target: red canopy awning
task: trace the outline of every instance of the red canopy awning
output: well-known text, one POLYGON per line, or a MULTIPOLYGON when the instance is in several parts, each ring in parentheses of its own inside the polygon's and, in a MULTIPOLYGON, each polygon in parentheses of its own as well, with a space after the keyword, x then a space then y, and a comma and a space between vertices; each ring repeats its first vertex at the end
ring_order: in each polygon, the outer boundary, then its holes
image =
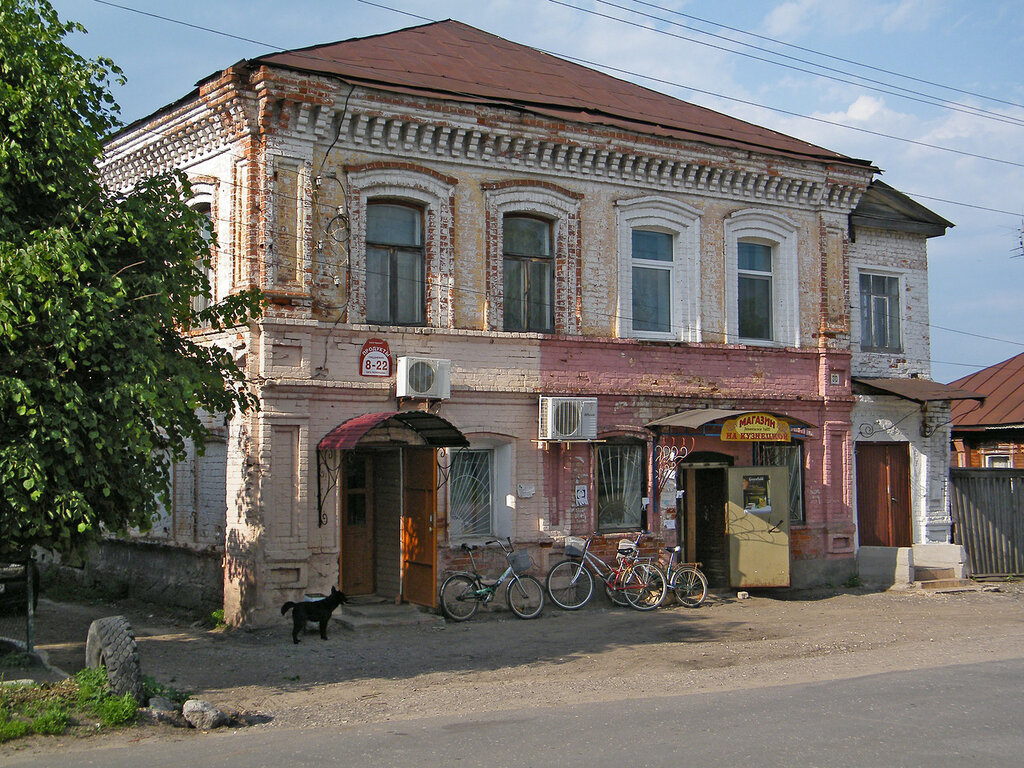
POLYGON ((352 450, 369 431, 389 420, 393 420, 417 432, 427 444, 433 447, 469 447, 469 442, 459 429, 441 417, 423 411, 401 411, 364 414, 345 421, 333 429, 318 442, 318 450, 352 450))

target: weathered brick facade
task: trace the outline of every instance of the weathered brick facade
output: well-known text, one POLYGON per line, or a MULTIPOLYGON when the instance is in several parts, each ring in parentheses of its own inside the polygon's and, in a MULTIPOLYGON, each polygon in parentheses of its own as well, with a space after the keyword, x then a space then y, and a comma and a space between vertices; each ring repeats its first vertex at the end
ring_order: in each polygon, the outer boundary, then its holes
MULTIPOLYGON (((851 375, 928 373, 925 240, 877 229, 852 241, 847 221, 875 172, 868 163, 795 156, 587 121, 579 122, 528 109, 444 98, 440 95, 343 82, 333 77, 256 63, 236 66, 201 84, 196 94, 122 131, 108 143, 104 172, 110 185, 126 187, 148 174, 179 167, 207 186, 217 233, 216 298, 246 287, 261 287, 270 300, 265 319, 226 334, 202 334, 243 362, 262 409, 230 422, 218 463, 225 502, 222 541, 209 539, 215 528, 204 522, 191 545, 223 549, 225 618, 235 624, 267 622, 281 601, 338 584, 344 507, 337 488, 318 493, 317 441, 338 425, 366 413, 427 408, 455 426, 472 444, 495 451, 493 535, 510 536, 545 570, 565 535, 588 533, 596 527, 594 453, 604 440, 629 437, 644 447, 648 469, 660 445, 675 445, 681 453, 712 452, 741 466, 754 463, 753 446, 698 433, 659 438, 644 425, 667 414, 703 406, 774 412, 810 425, 803 433, 803 512, 790 531, 793 584, 838 580, 854 572, 857 533, 853 499, 852 432, 862 418, 851 389, 851 375), (371 201, 400 201, 423 213, 425 321, 422 327, 368 325, 366 209, 371 201), (553 333, 504 332, 503 217, 512 212, 549 222, 553 246, 553 333), (629 229, 634 225, 672 233, 675 245, 673 329, 661 338, 629 338, 629 229), (853 284, 860 265, 882 265, 905 276, 906 359, 860 354, 853 284), (737 330, 737 243, 740 239, 773 244, 776 336, 766 343, 743 342, 737 330), (443 401, 396 401, 395 379, 360 376, 360 349, 369 338, 384 339, 393 355, 451 360, 451 398, 443 401), (597 442, 538 441, 539 395, 597 397, 597 442), (578 486, 590 490, 582 506, 574 493, 578 486)), ((376 592, 401 598, 399 454, 419 436, 395 433, 375 455, 376 592)), ((438 578, 463 562, 449 524, 450 488, 442 471, 435 524, 438 578)), ((674 485, 660 489, 648 470, 645 496, 653 498, 646 521, 658 541, 676 541, 674 485)), ((924 528, 943 522, 942 503, 925 471, 920 478, 924 528)))

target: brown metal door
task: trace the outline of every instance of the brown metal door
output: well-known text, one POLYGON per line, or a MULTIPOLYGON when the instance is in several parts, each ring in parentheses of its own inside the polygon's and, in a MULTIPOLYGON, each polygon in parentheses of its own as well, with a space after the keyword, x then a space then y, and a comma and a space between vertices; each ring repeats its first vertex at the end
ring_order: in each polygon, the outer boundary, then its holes
POLYGON ((375 571, 374 554, 374 525, 372 479, 372 457, 351 453, 343 460, 341 525, 340 589, 350 595, 372 594, 375 590, 374 575, 375 571))
POLYGON ((409 602, 430 607, 436 606, 436 562, 437 546, 434 528, 437 489, 436 484, 437 470, 435 448, 407 447, 403 451, 403 474, 404 478, 402 542, 403 560, 403 598, 409 602))
POLYGON ((858 538, 860 546, 908 547, 912 545, 910 497, 909 445, 904 443, 859 442, 856 446, 856 468, 858 528, 858 538))

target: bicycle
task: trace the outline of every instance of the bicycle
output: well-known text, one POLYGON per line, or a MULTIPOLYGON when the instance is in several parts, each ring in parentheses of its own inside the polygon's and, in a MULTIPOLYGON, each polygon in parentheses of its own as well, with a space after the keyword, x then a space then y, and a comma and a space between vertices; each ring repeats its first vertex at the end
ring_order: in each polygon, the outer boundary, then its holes
POLYGON ((547 591, 554 603, 565 610, 576 610, 584 606, 592 596, 594 584, 594 571, 604 584, 606 594, 613 603, 632 607, 638 610, 651 610, 662 604, 667 593, 667 576, 657 564, 642 561, 639 555, 639 542, 648 531, 640 531, 635 540, 623 539, 618 543, 615 566, 603 562, 589 551, 595 534, 590 534, 585 540, 577 537, 568 537, 566 541, 566 559, 555 564, 549 571, 546 578, 547 591))
POLYGON ((459 622, 468 620, 476 613, 480 604, 492 602, 499 586, 507 582, 505 593, 506 601, 511 611, 519 618, 531 619, 541 615, 545 601, 544 588, 536 577, 523 573, 532 566, 532 559, 526 551, 515 551, 510 538, 505 543, 495 539, 484 543, 484 547, 497 543, 502 547, 508 565, 504 572, 492 583, 485 582, 477 569, 473 552, 481 547, 464 544, 460 548, 470 554, 471 570, 453 573, 443 583, 439 592, 440 604, 443 614, 450 620, 459 622))
POLYGON ((676 562, 677 556, 681 561, 682 555, 682 546, 678 546, 664 548, 670 555, 668 564, 665 568, 668 578, 668 589, 672 591, 680 604, 690 608, 696 608, 705 602, 708 591, 708 585, 707 578, 700 569, 700 563, 690 563, 676 562))

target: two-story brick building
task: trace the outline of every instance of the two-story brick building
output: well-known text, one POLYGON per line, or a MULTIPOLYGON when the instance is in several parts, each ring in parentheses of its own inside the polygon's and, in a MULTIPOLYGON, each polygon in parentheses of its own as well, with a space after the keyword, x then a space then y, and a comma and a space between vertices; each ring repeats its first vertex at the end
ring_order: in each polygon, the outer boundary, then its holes
MULTIPOLYGON (((227 346, 245 366, 262 409, 227 424, 221 444, 177 468, 174 507, 148 537, 222 558, 224 603, 229 622, 261 623, 283 600, 338 584, 347 592, 433 606, 440 577, 459 557, 459 543, 510 535, 545 570, 566 535, 599 531, 608 542, 646 525, 660 542, 683 542, 720 586, 779 586, 841 581, 857 569, 852 426, 878 416, 853 395, 851 361, 859 354, 856 304, 870 263, 902 281, 896 288, 927 323, 925 240, 949 224, 913 209, 924 230, 857 222, 857 208, 877 171, 872 165, 620 80, 451 21, 243 61, 204 80, 186 97, 123 130, 108 142, 103 171, 111 186, 128 187, 147 174, 171 168, 186 169, 219 237, 210 265, 215 298, 255 285, 271 300, 263 320, 227 333, 195 331, 210 342, 227 346)), ((895 374, 927 373, 927 325, 904 324, 901 332, 916 362, 895 374)), ((941 491, 922 490, 922 540, 941 538, 941 491)), ((934 440, 921 448, 948 464, 948 429, 935 422, 934 440)))

